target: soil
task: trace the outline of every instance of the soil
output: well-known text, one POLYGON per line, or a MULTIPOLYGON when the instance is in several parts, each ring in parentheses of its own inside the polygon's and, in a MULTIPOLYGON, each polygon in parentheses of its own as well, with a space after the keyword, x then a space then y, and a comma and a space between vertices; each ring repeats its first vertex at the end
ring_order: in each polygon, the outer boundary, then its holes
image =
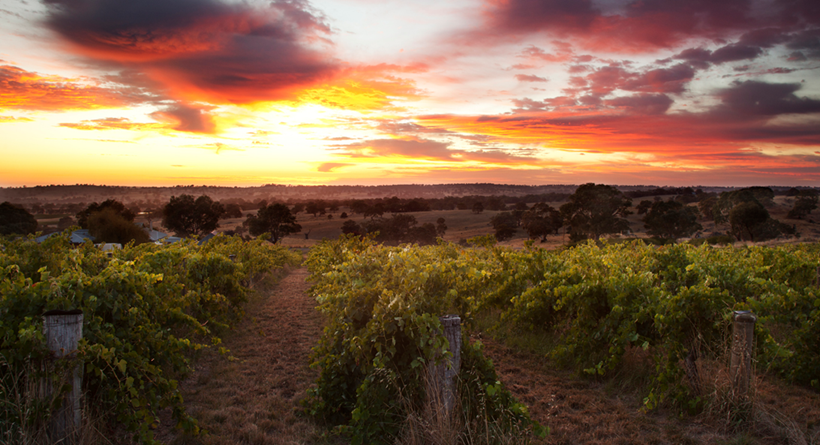
POLYGON ((324 431, 301 413, 301 401, 319 373, 309 367, 311 349, 319 338, 323 326, 322 317, 315 309, 315 301, 308 295, 307 270, 300 268, 291 271, 275 285, 271 277, 256 286, 257 296, 249 303, 244 320, 222 341, 233 358, 227 358, 216 353, 207 353, 197 360, 194 372, 182 383, 181 387, 187 410, 207 433, 197 437, 188 437, 175 430, 160 431, 157 438, 164 443, 177 445, 186 444, 216 445, 221 444, 255 444, 259 445, 325 443, 320 437, 324 431))
MULTIPOLYGON (((326 444, 339 438, 326 438, 327 430, 302 414, 301 402, 319 374, 309 366, 311 350, 321 335, 323 320, 308 292, 307 271, 301 268, 293 270, 279 282, 269 279, 257 284, 257 297, 249 303, 245 320, 223 340, 235 360, 210 352, 198 358, 194 372, 181 385, 188 412, 196 418, 207 434, 192 438, 167 427, 158 431, 157 438, 168 445, 268 444, 326 444)), ((820 443, 820 395, 812 391, 768 382, 759 376, 757 385, 759 408, 755 420, 740 428, 731 428, 714 413, 682 417, 672 411, 641 412, 640 390, 630 384, 630 376, 622 375, 608 381, 584 379, 550 365, 542 356, 507 347, 501 342, 486 337, 481 339, 503 382, 519 400, 528 405, 533 418, 552 430, 545 444, 611 444, 809 444, 820 443)), ((651 363, 634 363, 636 373, 651 363)), ((166 412, 162 421, 167 425, 170 419, 166 412)))

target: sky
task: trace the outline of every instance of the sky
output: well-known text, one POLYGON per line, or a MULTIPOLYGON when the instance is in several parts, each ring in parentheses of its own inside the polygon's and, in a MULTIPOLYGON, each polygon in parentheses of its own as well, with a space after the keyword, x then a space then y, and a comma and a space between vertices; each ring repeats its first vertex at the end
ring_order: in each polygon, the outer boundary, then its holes
POLYGON ((0 187, 62 184, 251 186, 265 184, 439 184, 443 183, 683 185, 744 186, 755 185, 820 186, 820 3, 816 0, 280 0, 269 1, 191 0, 0 0, 0 187))

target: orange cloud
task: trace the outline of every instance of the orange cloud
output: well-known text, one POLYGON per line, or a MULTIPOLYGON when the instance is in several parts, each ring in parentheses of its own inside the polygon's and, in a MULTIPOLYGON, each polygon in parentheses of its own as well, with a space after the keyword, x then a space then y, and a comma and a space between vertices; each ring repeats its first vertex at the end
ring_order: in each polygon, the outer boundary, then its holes
POLYGON ((0 115, 0 123, 17 122, 29 122, 33 121, 32 119, 24 117, 20 117, 8 116, 0 115))
POLYGON ((317 172, 334 172, 335 170, 350 166, 355 164, 345 163, 323 163, 317 167, 317 172))
POLYGON ((125 130, 138 131, 168 129, 170 125, 159 123, 142 123, 132 122, 126 118, 102 118, 104 119, 84 120, 79 123, 60 123, 59 126, 69 128, 80 130, 125 130))
POLYGON ((76 79, 71 79, 58 76, 45 76, 8 65, 1 65, 0 70, 0 109, 16 109, 46 111, 85 110, 122 107, 136 102, 138 99, 113 89, 103 87, 76 79))

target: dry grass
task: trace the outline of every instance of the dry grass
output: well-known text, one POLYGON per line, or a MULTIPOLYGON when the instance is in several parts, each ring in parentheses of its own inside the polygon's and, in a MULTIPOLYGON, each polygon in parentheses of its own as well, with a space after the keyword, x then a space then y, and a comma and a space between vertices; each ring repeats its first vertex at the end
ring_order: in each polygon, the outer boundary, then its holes
MULTIPOLYGON (((39 445, 52 442, 49 438, 49 427, 50 415, 48 407, 54 405, 58 395, 44 393, 42 384, 37 375, 37 365, 30 361, 20 369, 12 369, 0 354, 0 373, 3 377, 0 381, 0 434, 0 445, 39 445)), ((104 432, 105 427, 103 420, 106 416, 96 411, 97 404, 90 402, 83 396, 81 403, 82 416, 80 425, 75 436, 75 445, 108 445, 122 441, 112 442, 109 438, 118 435, 111 432, 104 432)), ((60 387, 69 383, 69 376, 65 373, 63 381, 51 383, 53 387, 60 387)))
POLYGON ((224 339, 224 343, 236 360, 231 360, 212 352, 207 353, 196 361, 195 371, 181 386, 188 411, 208 433, 197 437, 191 437, 167 428, 158 432, 158 439, 172 445, 256 444, 261 445, 327 443, 321 436, 324 431, 309 419, 301 415, 300 402, 317 377, 317 372, 308 367, 310 350, 321 333, 322 324, 321 315, 314 310, 315 302, 307 293, 306 272, 303 268, 293 271, 277 285, 269 282, 260 283, 259 295, 248 306, 246 319, 224 339))
MULTIPOLYGON (((527 352, 519 346, 510 348, 496 340, 484 338, 485 353, 492 358, 502 379, 517 398, 527 404, 534 419, 552 429, 546 443, 559 444, 607 444, 611 443, 640 444, 682 443, 687 444, 785 444, 796 445, 820 443, 820 394, 808 389, 786 384, 775 377, 759 374, 754 376, 748 398, 733 392, 728 375, 728 360, 698 360, 703 395, 708 401, 706 411, 696 416, 679 415, 674 409, 667 408, 648 413, 642 412, 642 397, 647 391, 648 373, 653 365, 646 352, 638 348, 628 350, 620 369, 612 378, 597 380, 576 377, 572 372, 555 367, 539 353, 527 352)), ((725 353, 712 356, 729 357, 725 353)))

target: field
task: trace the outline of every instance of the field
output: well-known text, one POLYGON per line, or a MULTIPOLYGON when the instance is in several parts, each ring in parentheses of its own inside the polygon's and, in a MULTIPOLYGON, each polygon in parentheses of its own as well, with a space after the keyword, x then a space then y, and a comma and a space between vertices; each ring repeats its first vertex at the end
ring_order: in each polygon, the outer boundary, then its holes
MULTIPOLYGON (((469 210, 445 210, 409 213, 415 217, 419 225, 426 223, 435 223, 438 218, 444 218, 448 227, 444 240, 456 243, 460 240, 493 233, 490 219, 499 212, 486 210, 478 215, 469 210)), ((329 219, 325 216, 314 216, 302 213, 297 214, 297 221, 303 228, 302 232, 285 237, 282 242, 285 246, 296 247, 311 247, 323 239, 336 239, 341 233, 341 225, 345 221, 338 216, 343 212, 351 213, 349 209, 342 207, 329 219), (309 239, 304 237, 309 231, 309 239)), ((787 219, 786 215, 793 204, 793 198, 779 196, 773 201, 775 205, 768 209, 773 218, 795 225, 797 230, 802 236, 798 239, 788 239, 773 241, 767 244, 778 244, 786 242, 811 242, 820 239, 820 216, 814 216, 818 222, 813 221, 811 214, 808 219, 798 220, 787 219)), ((635 213, 633 208, 633 213, 627 217, 633 235, 619 237, 646 237, 646 230, 641 220, 643 216, 635 213)), ((536 243, 541 247, 552 249, 568 243, 568 237, 561 228, 559 235, 549 236, 546 243, 536 243)), ((525 232, 521 228, 511 240, 503 241, 500 245, 513 248, 522 248, 527 237, 525 232)), ((729 229, 727 224, 716 227, 713 221, 701 221, 703 228, 702 233, 725 232, 729 229)), ((220 230, 230 230, 242 224, 243 218, 222 220, 220 230)), ((633 206, 638 204, 641 200, 652 200, 656 198, 652 196, 633 200, 633 206)), ((360 215, 354 215, 349 218, 361 223, 365 219, 360 215)), ((553 208, 558 208, 566 202, 548 202, 553 208)), ((671 196, 658 196, 659 199, 667 199, 671 196)))
MULTIPOLYGON (((342 208, 330 218, 299 214, 304 233, 287 237, 279 247, 220 236, 210 248, 187 243, 176 247, 132 246, 108 258, 88 245, 75 252, 58 239, 37 247, 20 240, 3 245, 4 344, 39 355, 36 319, 42 310, 78 301, 94 314, 99 295, 118 301, 131 288, 148 297, 141 302, 122 300, 135 326, 145 324, 175 334, 154 345, 168 362, 160 373, 142 360, 152 352, 135 349, 145 332, 107 332, 103 322, 90 331, 99 339, 82 346, 91 375, 115 377, 107 393, 93 388, 94 397, 113 397, 114 404, 100 403, 128 422, 112 422, 100 412, 87 444, 161 441, 168 444, 291 443, 683 443, 820 444, 819 356, 820 300, 814 278, 820 258, 813 221, 795 221, 803 237, 753 246, 715 248, 684 245, 655 247, 629 241, 555 249, 566 242, 561 234, 527 249, 523 234, 496 246, 487 238, 473 240, 471 249, 456 245, 460 240, 490 234, 492 210, 478 214, 464 210, 413 213, 420 224, 446 218, 448 244, 407 249, 386 247, 355 239, 339 240, 342 208), (461 415, 442 423, 424 397, 426 366, 446 345, 435 333, 440 327, 437 314, 459 313, 465 326, 461 415), (757 315, 754 377, 749 398, 738 397, 727 375, 731 310, 750 309, 757 315), (161 382, 171 399, 149 394, 132 400, 128 378, 144 387, 161 382), (171 330, 147 322, 153 304, 174 316, 156 319, 171 330), (684 364, 696 350, 697 392, 684 364), (300 267, 288 251, 308 254, 300 267), (235 263, 226 254, 239 252, 235 263), (273 271, 260 281, 259 272, 273 271)), ((30 357, 4 354, 3 388, 7 400, 18 390, 13 378, 30 357)), ((771 214, 781 219, 790 205, 779 196, 771 214)), ((635 236, 641 237, 639 216, 629 216, 635 236)), ((221 230, 228 230, 242 223, 243 219, 223 220, 221 230)), ((15 443, 8 429, 4 429, 0 443, 15 443)), ((103 318, 120 316, 115 304, 103 318)))

